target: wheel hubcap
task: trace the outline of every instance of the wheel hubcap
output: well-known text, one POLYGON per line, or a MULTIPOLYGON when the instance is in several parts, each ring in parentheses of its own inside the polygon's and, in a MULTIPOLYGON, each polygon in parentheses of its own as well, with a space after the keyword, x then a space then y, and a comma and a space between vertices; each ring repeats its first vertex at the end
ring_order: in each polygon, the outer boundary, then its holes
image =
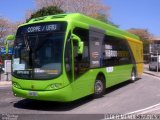
POLYGON ((136 73, 132 72, 131 80, 134 81, 135 81, 135 77, 136 79, 135 75, 135 74, 136 73))
POLYGON ((95 82, 95 93, 98 94, 102 92, 103 88, 103 84, 100 80, 97 80, 96 84, 95 82))

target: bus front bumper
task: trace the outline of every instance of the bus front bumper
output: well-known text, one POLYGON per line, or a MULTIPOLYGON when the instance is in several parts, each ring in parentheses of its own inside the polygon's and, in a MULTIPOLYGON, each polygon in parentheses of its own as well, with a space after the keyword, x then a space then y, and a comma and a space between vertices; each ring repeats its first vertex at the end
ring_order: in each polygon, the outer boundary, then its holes
POLYGON ((17 88, 13 86, 12 85, 12 89, 14 96, 19 97, 31 99, 40 100, 49 101, 53 101, 66 102, 73 101, 73 97, 72 93, 73 94, 71 86, 70 85, 65 87, 64 88, 52 91, 39 91, 25 90, 17 88))

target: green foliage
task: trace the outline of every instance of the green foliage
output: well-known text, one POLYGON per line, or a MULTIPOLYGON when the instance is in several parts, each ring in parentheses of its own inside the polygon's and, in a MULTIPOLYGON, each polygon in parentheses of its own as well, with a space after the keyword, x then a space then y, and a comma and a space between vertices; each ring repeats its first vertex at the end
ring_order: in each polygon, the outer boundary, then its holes
POLYGON ((96 18, 96 19, 111 25, 115 27, 120 27, 114 23, 107 18, 105 14, 98 14, 96 18))
POLYGON ((107 20, 107 23, 113 26, 118 28, 120 26, 116 24, 109 20, 107 20))
MULTIPOLYGON (((32 19, 34 18, 50 15, 52 15, 66 13, 64 11, 56 6, 51 6, 47 7, 44 7, 33 13, 32 13, 30 18, 25 21, 27 22, 32 19)), ((108 19, 106 15, 104 14, 99 14, 101 13, 97 14, 95 19, 99 20, 114 26, 116 27, 120 27, 109 20, 108 19)))
POLYGON ((35 18, 45 16, 59 14, 61 14, 65 12, 59 8, 55 6, 51 6, 47 7, 43 7, 42 9, 40 9, 36 12, 30 15, 32 16, 28 19, 25 21, 27 22, 32 19, 35 18))
POLYGON ((149 48, 150 42, 146 40, 147 41, 143 41, 143 44, 144 48, 143 46, 144 52, 145 53, 147 53, 145 54, 149 53, 149 48))

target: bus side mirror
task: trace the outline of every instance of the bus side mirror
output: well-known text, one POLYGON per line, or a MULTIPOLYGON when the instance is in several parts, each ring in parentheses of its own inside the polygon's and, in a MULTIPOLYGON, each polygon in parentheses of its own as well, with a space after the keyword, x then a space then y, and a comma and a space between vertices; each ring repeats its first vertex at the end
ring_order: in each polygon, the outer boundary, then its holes
POLYGON ((9 50, 8 40, 9 41, 13 41, 15 39, 15 35, 8 35, 6 38, 5 42, 6 54, 8 54, 9 50))
POLYGON ((6 41, 11 41, 15 39, 15 35, 9 35, 6 37, 6 41))
POLYGON ((85 42, 81 41, 80 37, 76 36, 78 35, 72 34, 72 40, 77 42, 78 44, 78 54, 83 54, 84 47, 84 43, 85 42))

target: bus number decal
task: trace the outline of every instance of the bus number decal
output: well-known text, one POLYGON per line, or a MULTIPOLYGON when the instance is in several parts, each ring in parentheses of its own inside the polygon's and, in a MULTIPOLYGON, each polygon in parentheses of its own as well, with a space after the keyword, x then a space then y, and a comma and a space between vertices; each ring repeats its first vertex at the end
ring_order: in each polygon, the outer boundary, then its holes
POLYGON ((113 67, 106 67, 106 72, 109 73, 113 72, 114 68, 113 70, 113 67))

